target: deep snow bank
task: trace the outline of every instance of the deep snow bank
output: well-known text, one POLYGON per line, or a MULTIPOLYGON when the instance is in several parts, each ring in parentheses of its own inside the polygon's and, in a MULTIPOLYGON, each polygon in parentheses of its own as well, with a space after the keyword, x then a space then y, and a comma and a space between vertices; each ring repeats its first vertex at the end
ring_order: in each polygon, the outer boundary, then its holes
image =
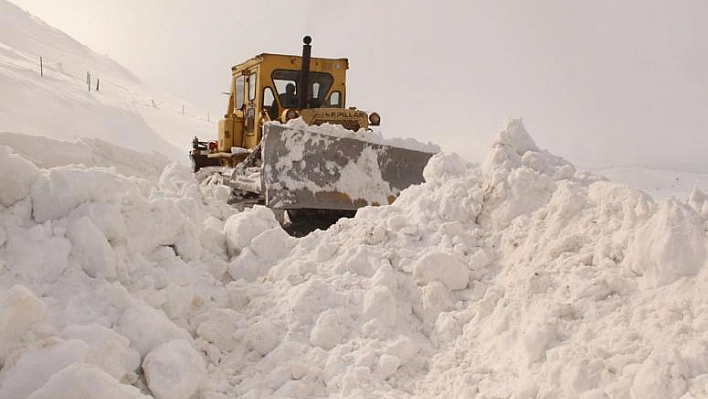
POLYGON ((112 396, 120 389, 124 397, 225 398, 293 397, 626 398, 705 398, 708 369, 706 298, 706 234, 708 206, 706 194, 696 191, 686 203, 673 199, 658 205, 644 193, 580 172, 561 158, 538 149, 519 120, 510 120, 481 166, 468 164, 452 153, 435 155, 425 170, 426 183, 406 189, 392 206, 360 209, 356 217, 298 240, 286 235, 265 207, 236 213, 217 200, 219 194, 197 186, 183 167, 168 166, 155 184, 100 168, 63 167, 39 168, 8 150, 0 151, 0 167, 15 173, 3 174, 0 221, 0 397, 61 397, 74 385, 94 381, 79 397, 112 396))
MULTIPOLYGON (((52 27, 6 0, 0 0, 0 111, 0 133, 22 133, 68 140, 78 137, 92 137, 139 151, 158 151, 174 161, 188 163, 187 148, 195 134, 216 136, 217 126, 209 121, 208 115, 188 102, 159 91, 142 82, 129 71, 108 57, 98 54, 59 30, 52 27)), ((0 136, 0 145, 13 145, 5 140, 6 136, 0 136)))

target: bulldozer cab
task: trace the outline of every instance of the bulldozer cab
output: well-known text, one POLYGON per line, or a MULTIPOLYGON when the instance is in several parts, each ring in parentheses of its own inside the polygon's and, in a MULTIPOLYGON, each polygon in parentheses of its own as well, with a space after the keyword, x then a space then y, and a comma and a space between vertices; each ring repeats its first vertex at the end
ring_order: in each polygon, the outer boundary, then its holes
POLYGON ((231 153, 234 146, 253 150, 262 140, 262 127, 265 122, 278 120, 283 123, 300 116, 307 117, 309 123, 316 123, 320 120, 315 115, 322 115, 324 110, 313 111, 316 109, 345 108, 346 90, 346 71, 348 67, 348 59, 310 58, 305 78, 303 78, 303 57, 288 55, 264 53, 233 67, 229 103, 224 117, 219 124, 218 152, 231 153))

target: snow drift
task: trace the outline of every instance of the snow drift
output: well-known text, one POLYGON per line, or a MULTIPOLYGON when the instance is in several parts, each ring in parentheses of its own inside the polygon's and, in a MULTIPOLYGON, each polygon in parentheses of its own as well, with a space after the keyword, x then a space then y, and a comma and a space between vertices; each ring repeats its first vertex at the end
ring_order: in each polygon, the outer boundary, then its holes
MULTIPOLYGON (((66 34, 49 26, 6 0, 0 0, 0 108, 0 133, 18 133, 69 140, 81 137, 89 137, 139 151, 161 153, 173 160, 187 162, 184 148, 189 146, 195 134, 216 134, 216 125, 208 122, 209 115, 191 104, 150 87, 113 60, 95 53, 66 34), (87 73, 91 76, 89 86, 87 73)), ((4 137, 0 137, 0 144, 10 145, 4 137)))
POLYGON ((697 190, 687 202, 672 198, 659 205, 645 194, 580 171, 561 158, 539 149, 518 120, 510 120, 482 165, 469 164, 453 154, 436 154, 425 170, 426 183, 406 189, 393 205, 360 209, 356 217, 296 240, 283 232, 268 209, 258 207, 238 213, 218 200, 218 193, 197 185, 184 166, 169 165, 155 181, 121 175, 108 168, 72 166, 38 167, 6 147, 0 153, 3 192, 0 219, 0 397, 64 397, 78 385, 82 396, 181 398, 335 397, 596 398, 705 398, 708 361, 705 312, 707 195, 697 190))

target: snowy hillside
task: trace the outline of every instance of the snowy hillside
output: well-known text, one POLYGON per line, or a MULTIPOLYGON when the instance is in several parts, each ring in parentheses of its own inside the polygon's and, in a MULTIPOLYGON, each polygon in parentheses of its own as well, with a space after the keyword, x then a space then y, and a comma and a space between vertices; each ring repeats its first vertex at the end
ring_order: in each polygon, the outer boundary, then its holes
POLYGON ((216 135, 216 125, 207 121, 208 115, 190 104, 151 88, 118 64, 106 57, 98 55, 62 32, 51 27, 5 0, 0 0, 0 112, 0 132, 29 134, 67 140, 79 137, 90 137, 140 151, 157 151, 174 160, 188 162, 186 154, 194 134, 205 136, 216 135), (87 71, 91 76, 91 92, 88 88, 87 71))
POLYGON ((623 169, 599 171, 620 174, 653 195, 587 172, 538 147, 519 119, 510 119, 496 137, 483 164, 475 165, 453 154, 436 154, 424 171, 425 183, 406 189, 392 206, 362 208, 355 217, 302 238, 288 237, 269 210, 260 206, 240 212, 227 205, 228 188, 199 186, 187 167, 151 153, 173 143, 175 156, 183 157, 191 132, 177 130, 189 122, 214 128, 196 116, 182 115, 179 99, 154 96, 152 91, 110 60, 99 56, 13 6, 0 0, 0 281, 0 399, 187 399, 324 398, 695 399, 708 397, 708 296, 708 198, 703 175, 623 169), (80 75, 90 67, 102 80, 100 93, 86 91, 80 75), (40 79, 34 60, 41 54, 57 59, 40 79))

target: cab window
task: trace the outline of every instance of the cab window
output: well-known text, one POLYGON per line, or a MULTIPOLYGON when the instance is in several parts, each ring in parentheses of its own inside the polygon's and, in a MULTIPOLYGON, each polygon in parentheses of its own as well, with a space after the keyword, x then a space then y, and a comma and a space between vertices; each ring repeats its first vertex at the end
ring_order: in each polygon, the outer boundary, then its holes
MULTIPOLYGON (((297 102, 297 92, 300 70, 286 70, 282 69, 273 71, 271 78, 272 78, 277 92, 278 100, 283 108, 287 108, 297 106, 297 103, 293 103, 293 96, 297 102), (294 93, 292 90, 293 86, 295 89, 294 93), (287 101, 288 106, 284 105, 287 101)), ((322 107, 324 98, 332 86, 333 78, 331 74, 320 72, 310 72, 308 79, 308 99, 307 108, 322 107)))
POLYGON ((263 92, 263 108, 268 114, 271 120, 277 119, 278 112, 278 105, 276 101, 274 96, 273 91, 270 87, 266 87, 263 92))
POLYGON ((235 110, 243 109, 244 104, 245 84, 245 76, 240 76, 235 79, 235 110))
POLYGON ((248 79, 249 87, 249 94, 248 96, 249 102, 253 102, 255 98, 256 88, 256 73, 254 72, 249 75, 248 79))
POLYGON ((342 108, 344 106, 341 102, 341 94, 339 91, 335 91, 331 93, 327 102, 328 107, 338 108, 342 108))

